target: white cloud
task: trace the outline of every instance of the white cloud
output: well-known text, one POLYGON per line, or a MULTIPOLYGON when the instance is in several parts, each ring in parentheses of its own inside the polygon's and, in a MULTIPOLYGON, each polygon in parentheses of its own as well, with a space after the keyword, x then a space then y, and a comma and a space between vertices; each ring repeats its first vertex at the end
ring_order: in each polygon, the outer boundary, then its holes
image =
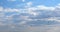
MULTIPOLYGON (((22 11, 26 12, 24 11, 28 12, 27 13, 32 15, 35 16, 39 15, 39 13, 37 12, 33 12, 38 10, 42 10, 46 11, 46 10, 54 12, 56 8, 57 7, 49 7, 42 5, 41 5, 34 7, 28 7, 30 6, 32 5, 32 2, 28 2, 27 5, 29 6, 26 8, 22 9, 18 9, 12 8, 14 9, 10 8, 6 8, 0 7, 0 11, 2 11, 2 15, 0 12, 1 16, 0 17, 4 17, 5 16, 3 16, 5 12, 15 12, 24 13, 22 11)), ((7 21, 12 21, 13 20, 13 16, 16 15, 14 14, 11 16, 6 16, 6 18, 9 20, 7 21)), ((27 21, 29 20, 29 16, 21 16, 20 18, 24 20, 28 20, 27 21)), ((60 22, 60 20, 59 20, 55 18, 48 18, 44 20, 52 20, 50 21, 54 20, 60 22)), ((23 22, 20 23, 27 23, 23 21, 23 22)), ((42 15, 42 12, 41 13, 42 15)), ((59 13, 58 12, 58 14, 59 14, 59 13)), ((19 15, 19 14, 18 13, 18 15, 19 15)), ((31 20, 31 19, 30 18, 30 20, 31 20)))
POLYGON ((21 10, 17 9, 15 9, 7 8, 3 10, 6 12, 19 12, 21 10))
POLYGON ((37 16, 39 14, 35 12, 30 12, 28 13, 34 16, 37 16))
POLYGON ((55 7, 60 8, 60 3, 55 7))
MULTIPOLYGON (((39 5, 34 7, 30 7, 34 4, 31 2, 27 2, 26 5, 27 3, 26 8, 22 9, 18 9, 12 8, 14 9, 10 8, 4 8, 0 6, 0 11, 11 12, 15 12, 13 11, 18 12, 19 12, 23 10, 26 10, 30 11, 33 10, 31 11, 40 10, 51 11, 59 10, 60 4, 56 5, 58 6, 52 7, 48 7, 44 5, 39 5)), ((26 0, 21 0, 24 1, 26 0)), ((24 12, 25 12, 26 11, 24 11, 24 12)))
POLYGON ((0 18, 4 18, 5 14, 2 12, 0 12, 0 18))
MULTIPOLYGON (((44 10, 47 11, 45 10, 50 11, 52 10, 53 11, 57 8, 53 7, 49 7, 42 5, 37 6, 33 7, 30 6, 32 6, 32 2, 28 2, 27 5, 27 7, 23 9, 18 9, 12 8, 14 9, 10 8, 6 8, 0 7, 0 11, 9 12, 14 12, 25 13, 26 12, 39 10, 44 10)), ((36 15, 35 12, 34 14, 36 15)), ((30 12, 30 13, 31 13, 32 12, 30 12)))
POLYGON ((0 12, 4 13, 5 12, 20 12, 20 9, 18 9, 12 8, 14 9, 10 8, 3 8, 1 5, 0 10, 0 12))
POLYGON ((2 7, 0 7, 0 11, 3 11, 4 8, 2 7))
MULTIPOLYGON (((19 13, 24 13, 26 11, 29 14, 33 15, 33 16, 36 16, 40 14, 38 12, 33 12, 38 10, 44 10, 44 11, 48 10, 48 11, 52 11, 52 12, 57 11, 57 9, 58 7, 48 7, 43 5, 40 5, 35 7, 30 7, 32 4, 31 2, 27 3, 28 6, 30 6, 21 10, 21 9, 16 9, 14 8, 14 9, 11 9, 11 8, 6 8, 5 9, 3 7, 0 7, 0 12, 2 12, 2 13, 0 13, 0 16, 1 18, 0 18, 0 24, 2 26, 2 25, 8 25, 9 27, 11 27, 11 28, 15 28, 15 25, 14 25, 13 20, 14 20, 13 16, 16 15, 16 14, 13 14, 9 16, 5 16, 5 14, 4 14, 5 12, 19 12, 19 13), (7 24, 2 23, 2 22, 7 20, 7 24), (24 11, 24 12, 21 11, 24 11), (56 9, 56 10, 55 9, 56 9)), ((52 25, 53 27, 50 26, 50 27, 49 26, 41 26, 41 27, 28 27, 24 32, 26 31, 26 32, 33 31, 33 32, 36 32, 37 31, 37 32, 55 32, 58 31, 59 32, 60 30, 59 28, 60 26, 58 26, 57 27, 52 25)), ((46 20, 46 21, 53 21, 53 20, 58 22, 60 22, 60 17, 50 17, 50 18, 43 18, 43 19, 31 19, 31 18, 30 19, 28 15, 27 16, 22 16, 20 14, 17 14, 20 15, 18 19, 23 20, 23 21, 20 22, 20 23, 18 23, 18 25, 23 25, 30 21, 29 21, 46 20), (21 19, 20 18, 21 18, 21 19)), ((59 14, 58 12, 55 12, 59 14)), ((42 14, 42 12, 41 13, 42 14)), ((59 6, 60 7, 60 6, 59 6)), ((60 8, 59 8, 60 9, 60 8)), ((51 14, 50 14, 51 15, 51 14)), ((34 24, 33 24, 34 25, 34 24)))
POLYGON ((60 17, 50 17, 48 18, 37 19, 31 19, 36 21, 38 20, 42 20, 49 21, 55 21, 60 22, 60 17))
POLYGON ((44 20, 51 21, 55 21, 60 22, 59 18, 60 18, 60 17, 51 17, 52 18, 48 18, 44 20))
POLYGON ((24 2, 25 2, 25 0, 21 0, 24 2))
POLYGON ((20 21, 20 25, 25 25, 26 23, 26 21, 22 21, 21 23, 20 21))
POLYGON ((15 0, 6 0, 9 1, 17 1, 15 0))
POLYGON ((20 16, 20 18, 24 20, 28 19, 29 16, 20 16))
POLYGON ((31 2, 27 2, 26 4, 27 6, 25 7, 31 7, 33 3, 31 2))
POLYGON ((38 14, 33 12, 31 14, 35 16, 38 14))
POLYGON ((54 11, 55 9, 55 7, 49 7, 42 5, 40 5, 36 7, 38 11, 39 10, 49 10, 52 11, 50 10, 54 11))

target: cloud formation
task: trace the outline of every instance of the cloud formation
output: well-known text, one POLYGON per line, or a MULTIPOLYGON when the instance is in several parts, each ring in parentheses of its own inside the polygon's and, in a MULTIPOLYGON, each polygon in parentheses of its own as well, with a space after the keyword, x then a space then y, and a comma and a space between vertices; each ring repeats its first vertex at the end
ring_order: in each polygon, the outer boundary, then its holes
MULTIPOLYGON (((59 32, 60 29, 59 28, 60 26, 57 26, 57 25, 60 25, 59 23, 60 23, 60 8, 59 8, 60 6, 59 5, 54 7, 48 7, 43 5, 39 5, 39 6, 31 7, 32 3, 30 2, 27 3, 27 7, 24 8, 24 9, 15 9, 15 8, 12 9, 12 8, 4 8, 0 6, 0 28, 2 26, 3 29, 3 25, 4 27, 7 26, 9 30, 10 31, 14 30, 15 31, 15 28, 16 30, 21 32, 21 28, 22 28, 23 32, 29 32, 30 31, 30 32, 57 32, 58 31, 59 32), (39 24, 42 24, 42 26, 39 25, 39 24), (34 25, 37 25, 37 27, 35 26, 34 25), (52 25, 51 23, 53 23, 52 25), (8 16, 8 15, 10 15, 8 16), (39 22, 39 24, 38 23, 39 22), (40 22, 42 22, 40 23, 40 22), (48 22, 50 22, 48 23, 48 22), (29 23, 31 23, 29 24, 29 23), (19 28, 19 27, 21 27, 19 28), (44 27, 46 27, 44 28, 44 27), (45 24, 44 24, 45 23, 45 24), (49 23, 50 23, 50 24, 49 23), (54 25, 53 24, 54 24, 54 25), (33 25, 33 26, 32 26, 33 25), (54 26, 55 25, 55 26, 54 26), (41 31, 40 30, 41 30, 41 31)), ((3 30, 4 31, 4 30, 3 30)), ((7 30, 8 31, 8 30, 7 30)))

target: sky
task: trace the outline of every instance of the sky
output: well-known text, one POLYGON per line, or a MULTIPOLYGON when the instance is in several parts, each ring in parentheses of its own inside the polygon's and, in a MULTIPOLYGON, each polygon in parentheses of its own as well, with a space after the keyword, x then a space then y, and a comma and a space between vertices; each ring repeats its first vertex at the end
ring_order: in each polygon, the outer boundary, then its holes
POLYGON ((0 32, 60 32, 60 0, 0 0, 0 32))
POLYGON ((59 4, 60 2, 60 0, 0 0, 0 6, 4 7, 5 8, 24 8, 24 6, 29 5, 31 4, 28 4, 30 1, 31 3, 32 8, 34 6, 40 5, 51 6, 55 6, 59 4))

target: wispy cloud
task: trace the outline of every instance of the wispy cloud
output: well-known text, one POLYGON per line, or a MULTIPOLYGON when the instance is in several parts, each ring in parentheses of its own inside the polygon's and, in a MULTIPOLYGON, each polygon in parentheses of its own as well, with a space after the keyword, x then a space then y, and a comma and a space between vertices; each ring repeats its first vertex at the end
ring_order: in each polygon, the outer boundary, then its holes
POLYGON ((6 0, 9 1, 17 1, 15 0, 6 0))
POLYGON ((25 2, 25 0, 21 0, 24 2, 25 2))

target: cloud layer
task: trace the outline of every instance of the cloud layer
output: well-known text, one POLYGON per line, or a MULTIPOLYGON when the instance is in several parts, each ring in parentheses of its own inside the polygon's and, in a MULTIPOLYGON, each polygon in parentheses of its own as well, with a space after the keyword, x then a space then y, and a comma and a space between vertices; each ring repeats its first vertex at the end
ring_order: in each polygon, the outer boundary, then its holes
MULTIPOLYGON (((48 7, 43 5, 39 5, 34 7, 31 7, 33 3, 31 2, 27 2, 29 3, 25 3, 28 5, 26 6, 22 9, 23 8, 19 9, 13 8, 14 9, 10 8, 5 8, 1 6, 0 7, 0 25, 1 31, 0 32, 4 32, 5 31, 6 32, 11 32, 9 31, 14 32, 14 31, 21 32, 59 32, 60 31, 59 27, 60 28, 59 24, 60 26, 60 5, 58 5, 54 7, 48 7), (45 27, 45 28, 44 29, 44 27, 45 27), (3 30, 3 31, 2 31, 2 30, 3 30)), ((24 2, 25 0, 22 1, 24 2)))

